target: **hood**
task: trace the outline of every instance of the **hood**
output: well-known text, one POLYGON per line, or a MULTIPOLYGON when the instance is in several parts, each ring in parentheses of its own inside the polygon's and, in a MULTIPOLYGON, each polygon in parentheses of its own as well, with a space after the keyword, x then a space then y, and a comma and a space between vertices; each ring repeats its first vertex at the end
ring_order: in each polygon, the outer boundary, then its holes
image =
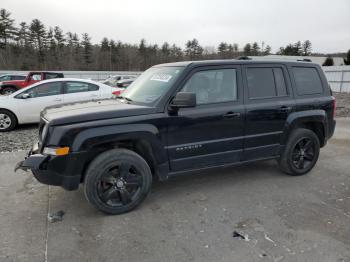
POLYGON ((143 115, 157 112, 156 109, 157 108, 138 105, 129 104, 123 103, 116 99, 110 99, 106 100, 100 100, 80 102, 76 103, 64 104, 57 106, 45 108, 41 115, 52 124, 50 125, 55 125, 70 124, 74 123, 98 120, 132 116, 143 115))

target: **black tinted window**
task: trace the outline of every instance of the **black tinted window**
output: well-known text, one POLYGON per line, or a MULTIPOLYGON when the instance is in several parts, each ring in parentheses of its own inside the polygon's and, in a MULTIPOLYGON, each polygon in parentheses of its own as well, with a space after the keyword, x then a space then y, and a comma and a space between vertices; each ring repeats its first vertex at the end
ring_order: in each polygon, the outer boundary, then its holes
POLYGON ((315 94, 319 94, 323 92, 322 83, 319 75, 316 69, 315 68, 307 67, 293 67, 293 71, 295 79, 296 84, 297 92, 300 95, 315 94))
POLYGON ((65 94, 66 93, 72 93, 85 92, 92 91, 96 91, 100 88, 98 86, 93 84, 81 82, 66 82, 65 94))
POLYGON ((64 76, 60 73, 46 73, 45 76, 46 80, 47 79, 62 78, 64 76))
POLYGON ((287 96, 287 90, 282 68, 272 68, 260 67, 258 68, 247 68, 247 78, 249 98, 268 98, 280 96, 287 96))
POLYGON ((237 78, 235 69, 220 69, 218 70, 212 70, 202 71, 194 73, 191 77, 186 83, 182 90, 182 91, 187 92, 192 92, 196 94, 197 104, 203 104, 233 101, 237 100, 237 78))
POLYGON ((275 86, 273 72, 271 68, 248 68, 247 71, 247 78, 249 94, 249 98, 253 98, 272 97, 276 96, 275 86))
POLYGON ((62 93, 61 90, 62 83, 60 82, 53 82, 51 83, 45 83, 30 89, 25 92, 26 93, 28 93, 32 98, 39 97, 50 96, 54 95, 58 95, 62 93))

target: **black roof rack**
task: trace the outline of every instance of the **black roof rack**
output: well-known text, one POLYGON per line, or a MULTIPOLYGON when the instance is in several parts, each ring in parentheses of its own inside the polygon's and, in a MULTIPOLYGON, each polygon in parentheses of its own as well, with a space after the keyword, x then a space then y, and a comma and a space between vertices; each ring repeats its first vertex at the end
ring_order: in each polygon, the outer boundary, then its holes
POLYGON ((307 58, 303 58, 305 59, 299 59, 296 61, 307 62, 312 62, 312 60, 307 58))
POLYGON ((235 59, 240 60, 251 60, 253 59, 247 56, 240 56, 235 59))

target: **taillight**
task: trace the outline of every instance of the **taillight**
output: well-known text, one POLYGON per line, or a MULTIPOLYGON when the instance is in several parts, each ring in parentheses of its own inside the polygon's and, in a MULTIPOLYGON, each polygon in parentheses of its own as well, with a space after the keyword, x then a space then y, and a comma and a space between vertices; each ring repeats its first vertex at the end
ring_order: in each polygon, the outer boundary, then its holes
POLYGON ((121 91, 119 90, 112 92, 113 95, 118 95, 116 96, 120 95, 121 91))
POLYGON ((336 114, 336 99, 333 95, 332 98, 332 111, 333 109, 332 114, 333 118, 335 118, 336 114))

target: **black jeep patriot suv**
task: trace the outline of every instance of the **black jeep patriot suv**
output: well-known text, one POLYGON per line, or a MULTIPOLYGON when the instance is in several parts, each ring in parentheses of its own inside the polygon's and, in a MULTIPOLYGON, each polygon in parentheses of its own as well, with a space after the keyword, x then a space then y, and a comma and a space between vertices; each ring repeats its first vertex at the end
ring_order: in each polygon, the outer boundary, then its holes
POLYGON ((42 112, 39 130, 39 141, 29 153, 25 160, 17 164, 17 168, 30 169, 39 181, 46 184, 60 186, 68 190, 76 190, 82 182, 87 200, 96 208, 109 214, 120 214, 131 210, 140 204, 150 191, 153 177, 163 181, 178 174, 218 167, 223 167, 261 160, 276 159, 281 169, 289 175, 303 175, 313 168, 318 158, 320 149, 333 134, 335 127, 335 101, 323 72, 319 65, 306 62, 292 62, 240 60, 182 62, 158 65, 147 70, 116 99, 84 102, 48 108, 42 112))

